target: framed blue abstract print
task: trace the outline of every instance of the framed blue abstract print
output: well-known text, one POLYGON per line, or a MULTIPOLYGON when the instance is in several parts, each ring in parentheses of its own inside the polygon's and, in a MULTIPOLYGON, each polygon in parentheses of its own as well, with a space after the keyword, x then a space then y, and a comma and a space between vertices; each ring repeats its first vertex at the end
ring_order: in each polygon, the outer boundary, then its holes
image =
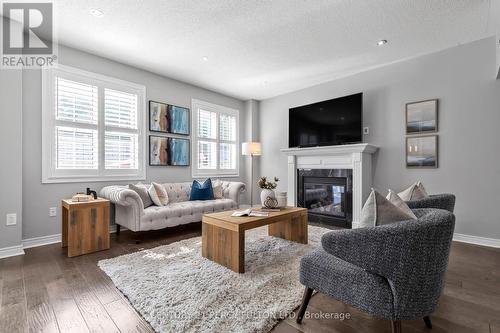
POLYGON ((171 105, 169 105, 170 127, 171 133, 183 135, 190 135, 189 126, 190 122, 189 117, 190 110, 188 108, 171 105))
POLYGON ((190 140, 186 139, 174 138, 168 138, 168 145, 170 158, 169 165, 176 166, 190 166, 190 140))
POLYGON ((163 103, 149 100, 149 131, 168 133, 183 135, 190 135, 190 109, 188 108, 163 103))
POLYGON ((190 166, 190 140, 188 139, 156 136, 149 136, 149 153, 150 155, 149 166, 190 166))

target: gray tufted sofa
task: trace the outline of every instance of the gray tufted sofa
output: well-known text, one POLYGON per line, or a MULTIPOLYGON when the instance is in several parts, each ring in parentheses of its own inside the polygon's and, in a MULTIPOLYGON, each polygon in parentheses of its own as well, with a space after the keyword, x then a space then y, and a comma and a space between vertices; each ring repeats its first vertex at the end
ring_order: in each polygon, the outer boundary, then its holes
POLYGON ((300 270, 300 282, 306 286, 302 305, 298 313, 297 322, 301 322, 313 291, 318 291, 372 315, 390 320, 393 324, 393 332, 401 332, 401 320, 423 319, 428 327, 432 327, 429 316, 436 308, 442 291, 455 222, 455 217, 451 212, 439 209, 414 209, 417 220, 403 221, 381 226, 329 232, 322 237, 322 246, 302 258, 300 270))
POLYGON ((425 198, 419 200, 407 201, 407 205, 412 209, 421 208, 432 208, 443 209, 452 212, 454 211, 455 203, 455 199, 456 201, 455 195, 446 193, 444 194, 431 195, 425 198))
POLYGON ((144 208, 142 201, 137 193, 126 186, 108 186, 101 189, 100 196, 109 199, 115 206, 115 223, 135 232, 142 231, 155 230, 195 222, 201 221, 203 214, 227 210, 236 209, 239 207, 239 202, 240 194, 245 191, 245 183, 237 182, 222 181, 223 193, 223 198, 219 199, 203 201, 189 201, 191 188, 192 183, 187 182, 181 183, 168 183, 162 184, 168 193, 169 200, 169 204, 161 207, 155 206, 144 208))

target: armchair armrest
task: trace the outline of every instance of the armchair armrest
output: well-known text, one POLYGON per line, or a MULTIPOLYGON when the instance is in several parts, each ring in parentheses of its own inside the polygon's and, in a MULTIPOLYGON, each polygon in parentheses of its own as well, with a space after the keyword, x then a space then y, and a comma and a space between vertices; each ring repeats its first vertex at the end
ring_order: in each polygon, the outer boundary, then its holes
POLYGON ((434 208, 447 210, 453 213, 455 204, 455 195, 444 193, 446 194, 431 195, 425 198, 419 200, 409 201, 406 202, 411 209, 424 208, 434 208))
POLYGON ((246 190, 246 186, 244 183, 240 182, 223 182, 223 193, 225 198, 227 198, 231 199, 236 202, 239 207, 240 201, 240 194, 245 192, 246 190))
POLYGON ((325 251, 343 260, 369 271, 385 277, 389 279, 395 271, 399 270, 402 263, 400 259, 402 254, 409 251, 418 244, 413 241, 416 231, 409 220, 382 226, 355 229, 334 231, 324 234, 321 240, 322 246, 325 251))

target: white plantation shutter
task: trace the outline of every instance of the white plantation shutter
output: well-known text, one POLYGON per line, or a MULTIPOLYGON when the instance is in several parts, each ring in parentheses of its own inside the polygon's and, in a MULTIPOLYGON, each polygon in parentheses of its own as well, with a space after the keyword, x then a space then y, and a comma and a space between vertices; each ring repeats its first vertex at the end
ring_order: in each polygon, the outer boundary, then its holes
POLYGON ((104 114, 106 131, 105 136, 105 169, 138 169, 138 152, 137 117, 137 103, 138 95, 109 89, 104 89, 104 114), (131 133, 121 132, 124 129, 131 129, 131 133), (113 131, 114 128, 120 128, 120 132, 113 131))
POLYGON ((135 84, 64 66, 59 67, 43 71, 43 133, 42 142, 43 152, 42 179, 43 183, 115 179, 120 180, 145 179, 144 127, 145 88, 135 84))
POLYGON ((217 146, 215 142, 199 141, 198 146, 199 151, 198 162, 199 162, 198 167, 200 169, 207 169, 216 170, 216 153, 217 155, 216 148, 217 146))
POLYGON ((216 139, 217 113, 204 110, 200 109, 198 115, 198 127, 199 131, 198 132, 198 136, 202 138, 212 139, 216 139))
POLYGON ((223 143, 220 143, 220 169, 227 170, 232 170, 236 168, 236 116, 225 114, 220 114, 220 123, 219 127, 220 131, 220 141, 223 143))
POLYGON ((236 165, 236 144, 222 143, 220 145, 220 168, 223 169, 235 169, 236 165))
POLYGON ((137 95, 113 90, 109 89, 105 89, 105 125, 126 128, 137 129, 137 95))
POLYGON ((239 112, 236 110, 213 104, 197 100, 193 100, 193 111, 196 115, 193 119, 193 131, 195 135, 195 143, 193 151, 193 177, 220 176, 238 176, 238 120, 239 112))
POLYGON ((97 86, 76 82, 57 77, 56 80, 56 87, 55 91, 56 95, 56 116, 57 120, 93 124, 97 124, 98 120, 98 90, 97 86))
POLYGON ((98 87, 94 85, 77 82, 57 77, 55 83, 55 99, 56 103, 55 108, 56 119, 61 126, 56 126, 56 137, 55 146, 56 156, 55 167, 60 170, 69 169, 98 169, 98 87))
POLYGON ((236 139, 236 117, 225 114, 221 114, 220 117, 220 138, 221 140, 230 141, 235 141, 236 139))
POLYGON ((106 132, 105 137, 105 169, 138 169, 138 137, 136 134, 132 134, 112 132, 106 132))
POLYGON ((57 154, 56 165, 57 169, 98 169, 98 139, 97 130, 82 129, 56 126, 56 150, 57 154))

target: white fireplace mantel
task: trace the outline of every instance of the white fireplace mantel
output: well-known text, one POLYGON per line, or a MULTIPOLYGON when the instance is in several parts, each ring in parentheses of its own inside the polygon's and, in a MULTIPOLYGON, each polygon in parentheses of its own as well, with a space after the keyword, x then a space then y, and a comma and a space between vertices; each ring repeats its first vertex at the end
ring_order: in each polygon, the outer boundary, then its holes
POLYGON ((297 169, 352 169, 353 173, 353 182, 352 223, 353 229, 357 227, 359 223, 362 206, 368 195, 372 186, 372 156, 379 148, 371 144, 362 143, 347 145, 281 149, 281 152, 288 155, 288 205, 297 206, 297 169))

